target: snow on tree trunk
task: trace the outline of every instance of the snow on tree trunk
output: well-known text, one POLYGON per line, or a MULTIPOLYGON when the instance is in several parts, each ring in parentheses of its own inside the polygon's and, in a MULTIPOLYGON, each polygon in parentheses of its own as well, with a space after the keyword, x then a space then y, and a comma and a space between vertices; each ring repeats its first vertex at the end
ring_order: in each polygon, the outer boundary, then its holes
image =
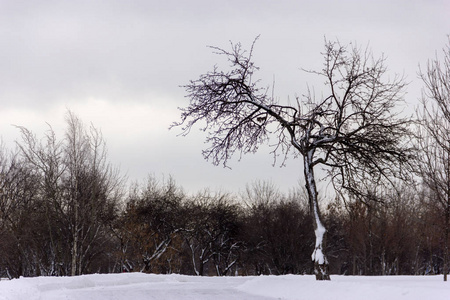
POLYGON ((329 271, 329 266, 327 258, 325 254, 326 238, 326 229, 321 220, 318 203, 318 194, 314 176, 314 172, 312 162, 313 152, 311 149, 304 158, 305 169, 304 167, 306 183, 306 188, 308 192, 310 211, 312 217, 316 240, 315 244, 315 248, 312 254, 312 259, 314 263, 314 272, 316 276, 316 280, 330 280, 329 271))

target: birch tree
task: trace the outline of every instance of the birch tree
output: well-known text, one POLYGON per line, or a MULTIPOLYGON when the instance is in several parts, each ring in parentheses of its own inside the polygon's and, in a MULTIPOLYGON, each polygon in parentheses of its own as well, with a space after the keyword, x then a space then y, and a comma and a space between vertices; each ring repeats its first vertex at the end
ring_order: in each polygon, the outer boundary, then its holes
POLYGON ((114 217, 121 194, 121 188, 122 180, 118 172, 107 160, 106 145, 100 131, 93 126, 85 127, 78 117, 69 111, 66 118, 67 126, 64 148, 64 163, 66 167, 63 176, 63 182, 65 193, 64 201, 67 225, 70 230, 71 256, 71 276, 80 275, 86 272, 96 253, 95 248, 104 243, 105 231, 110 220, 114 217))
POLYGON ((256 76, 259 69, 253 61, 254 42, 249 51, 245 51, 240 43, 231 45, 231 50, 212 47, 215 53, 228 59, 229 70, 222 70, 215 66, 213 70, 188 83, 185 87, 190 103, 181 109, 181 120, 171 126, 181 126, 184 136, 197 124, 207 133, 206 142, 210 146, 203 151, 204 158, 216 165, 226 163, 236 154, 240 155, 256 152, 261 144, 272 144, 274 157, 283 156, 282 165, 290 155, 303 157, 303 170, 316 239, 315 248, 312 255, 317 280, 329 280, 328 259, 325 252, 326 230, 320 214, 316 171, 319 166, 323 167, 337 190, 344 191, 357 195, 363 193, 359 185, 367 180, 380 182, 395 176, 408 159, 409 152, 403 141, 407 131, 408 120, 400 117, 396 107, 403 99, 405 84, 403 78, 396 76, 388 77, 384 57, 376 59, 369 50, 351 46, 346 47, 337 42, 325 42, 323 70, 309 72, 325 79, 327 91, 319 99, 311 92, 296 98, 295 103, 277 101, 256 76))
POLYGON ((33 132, 23 127, 19 127, 23 141, 17 143, 24 162, 39 178, 39 189, 36 193, 41 199, 41 205, 45 212, 45 221, 49 237, 49 270, 45 272, 50 275, 78 275, 89 272, 89 268, 95 258, 102 253, 99 249, 108 238, 107 229, 110 221, 115 215, 121 195, 122 179, 115 168, 107 161, 106 145, 100 131, 93 126, 86 128, 78 117, 69 111, 66 118, 67 126, 65 139, 58 140, 55 133, 51 127, 47 131, 43 140, 38 139, 33 132))

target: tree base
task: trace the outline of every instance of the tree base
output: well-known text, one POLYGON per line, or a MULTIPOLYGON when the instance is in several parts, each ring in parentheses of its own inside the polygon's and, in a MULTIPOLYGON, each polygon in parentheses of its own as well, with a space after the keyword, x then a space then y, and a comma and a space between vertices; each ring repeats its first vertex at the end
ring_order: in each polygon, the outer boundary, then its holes
POLYGON ((314 266, 314 271, 316 278, 316 280, 331 280, 329 273, 329 266, 327 263, 321 264, 315 263, 314 266))

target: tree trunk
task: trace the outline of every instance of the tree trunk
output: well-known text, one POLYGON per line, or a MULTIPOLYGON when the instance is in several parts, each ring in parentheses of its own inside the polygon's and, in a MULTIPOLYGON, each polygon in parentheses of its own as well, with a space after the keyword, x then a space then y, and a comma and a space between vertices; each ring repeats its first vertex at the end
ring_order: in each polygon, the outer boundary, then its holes
POLYGON ((373 238, 372 219, 372 208, 369 204, 368 209, 368 225, 369 237, 369 241, 368 268, 366 275, 372 275, 374 274, 373 267, 373 238))
POLYGON ((73 229, 73 240, 72 251, 71 272, 71 276, 75 276, 78 275, 77 272, 77 268, 78 248, 78 207, 77 203, 75 203, 74 210, 74 215, 75 221, 73 225, 72 223, 73 229))
POLYGON ((449 240, 450 212, 450 152, 447 152, 447 202, 445 206, 445 218, 444 245, 444 264, 443 268, 444 276, 444 281, 447 281, 447 274, 449 270, 448 265, 449 240))
POLYGON ((449 252, 449 241, 448 243, 449 237, 450 216, 450 196, 448 196, 447 205, 445 213, 445 223, 444 244, 444 264, 443 268, 444 276, 444 281, 447 281, 447 276, 449 271, 448 262, 449 256, 448 258, 449 252))
POLYGON ((314 176, 314 172, 312 164, 313 151, 311 149, 304 158, 305 169, 304 167, 306 183, 306 188, 308 193, 310 212, 312 217, 315 234, 316 237, 315 248, 312 255, 312 259, 314 263, 314 272, 317 280, 330 280, 328 259, 325 254, 326 240, 326 230, 321 219, 318 203, 318 194, 314 176))

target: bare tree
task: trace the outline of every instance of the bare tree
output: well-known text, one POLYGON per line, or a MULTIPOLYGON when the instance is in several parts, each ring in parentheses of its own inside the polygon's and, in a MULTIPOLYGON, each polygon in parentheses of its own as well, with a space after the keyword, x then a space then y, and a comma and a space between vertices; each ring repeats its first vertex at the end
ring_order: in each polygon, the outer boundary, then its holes
POLYGON ((32 266, 24 262, 28 260, 37 260, 41 263, 40 258, 35 255, 32 256, 28 254, 35 254, 35 248, 30 238, 29 224, 33 223, 33 218, 37 209, 36 200, 38 192, 38 176, 25 164, 21 161, 17 151, 11 152, 7 151, 3 146, 0 139, 0 237, 1 241, 0 250, 1 255, 0 260, 0 272, 1 276, 14 277, 18 277, 24 274, 29 275, 37 275, 39 271, 36 265, 32 266))
POLYGON ((205 190, 194 197, 189 206, 189 213, 191 217, 186 228, 186 241, 191 253, 194 270, 196 274, 201 276, 212 273, 205 269, 208 266, 214 266, 215 271, 218 276, 228 275, 238 262, 241 243, 237 234, 241 227, 239 206, 235 204, 229 194, 218 193, 214 194, 207 190, 205 190))
POLYGON ((45 134, 45 137, 41 140, 30 130, 24 127, 18 126, 21 134, 21 142, 17 142, 18 147, 24 164, 39 177, 39 184, 37 193, 40 197, 40 206, 44 211, 45 226, 47 230, 49 242, 48 249, 48 269, 45 273, 48 275, 68 275, 64 270, 66 253, 65 249, 66 245, 64 229, 55 230, 55 226, 62 227, 61 216, 64 215, 61 200, 63 192, 61 187, 63 174, 65 171, 65 167, 63 163, 63 147, 62 142, 57 140, 55 133, 50 125, 45 134))
POLYGON ((399 117, 396 106, 402 100, 405 84, 402 77, 387 78, 384 56, 376 60, 370 51, 351 46, 345 47, 336 42, 326 42, 324 55, 325 63, 322 71, 310 72, 323 77, 329 90, 325 96, 317 100, 311 92, 296 101, 295 105, 279 103, 268 93, 268 88, 261 86, 255 75, 259 68, 253 62, 253 44, 249 52, 243 50, 241 44, 231 44, 231 50, 211 47, 217 54, 225 56, 230 64, 230 71, 220 71, 216 65, 212 71, 202 75, 185 86, 190 103, 187 107, 181 108, 181 120, 171 126, 181 126, 184 135, 188 134, 193 126, 199 123, 203 123, 203 130, 208 132, 206 140, 210 147, 203 151, 204 157, 216 164, 226 164, 235 153, 243 154, 257 151, 260 145, 272 141, 274 145, 274 157, 280 154, 284 157, 283 164, 289 155, 302 156, 304 164, 304 173, 316 238, 315 248, 312 257, 315 267, 315 272, 317 280, 329 280, 328 261, 325 254, 326 230, 320 215, 315 170, 318 165, 325 167, 336 188, 356 195, 361 194, 360 183, 367 180, 382 181, 398 174, 402 164, 407 162, 409 151, 403 142, 407 129, 408 120, 399 117))
POLYGON ((450 221, 450 36, 449 43, 443 50, 443 63, 437 58, 428 62, 426 71, 421 71, 420 76, 425 85, 422 100, 422 111, 418 113, 421 120, 421 127, 419 145, 423 153, 423 157, 421 167, 421 174, 425 184, 432 192, 434 196, 432 198, 441 208, 442 212, 442 224, 444 239, 444 253, 443 257, 444 265, 444 280, 447 281, 447 274, 449 270, 448 261, 450 221))
POLYGON ((78 117, 69 111, 66 118, 67 126, 64 153, 66 171, 64 175, 66 208, 71 236, 71 276, 80 275, 86 271, 93 258, 95 251, 94 247, 103 241, 105 227, 113 216, 121 196, 121 190, 122 179, 117 171, 107 160, 106 144, 100 131, 93 126, 86 128, 78 117))
POLYGON ((128 248, 125 254, 128 255, 130 265, 135 269, 139 268, 143 272, 162 272, 161 266, 166 265, 172 254, 180 251, 177 243, 181 238, 181 232, 183 228, 183 219, 182 202, 185 196, 182 190, 176 185, 175 181, 171 178, 161 184, 154 177, 149 177, 145 185, 141 186, 137 185, 131 190, 126 209, 123 216, 123 226, 120 230, 126 232, 122 235, 128 238, 128 248))
POLYGON ((43 140, 38 139, 30 130, 19 126, 23 140, 17 143, 24 162, 39 178, 39 189, 36 193, 40 198, 41 206, 45 211, 45 221, 49 238, 49 268, 48 275, 78 275, 89 271, 89 267, 95 257, 104 252, 99 250, 108 237, 107 229, 108 223, 115 213, 121 196, 121 188, 122 180, 117 171, 108 163, 107 158, 106 146, 100 131, 92 126, 87 129, 77 117, 69 111, 67 115, 67 129, 65 139, 59 141, 51 127, 47 131, 43 140))

